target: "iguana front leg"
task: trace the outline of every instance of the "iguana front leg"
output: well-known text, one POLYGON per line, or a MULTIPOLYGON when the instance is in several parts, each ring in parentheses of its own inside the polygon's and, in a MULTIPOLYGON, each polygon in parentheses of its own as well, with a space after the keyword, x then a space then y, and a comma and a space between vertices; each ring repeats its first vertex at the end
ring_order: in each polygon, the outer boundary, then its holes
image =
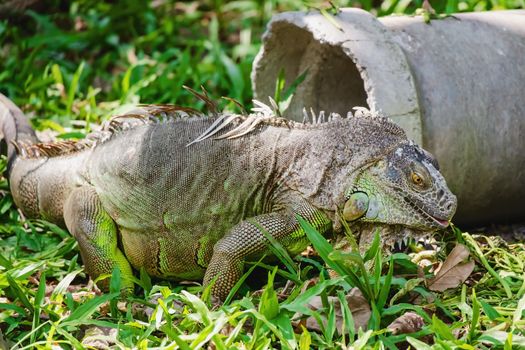
POLYGON ((305 248, 308 243, 303 230, 295 218, 297 214, 301 216, 322 233, 326 232, 331 225, 325 214, 317 210, 304 202, 295 205, 291 208, 276 212, 261 215, 247 219, 238 224, 226 235, 214 245, 212 257, 205 274, 204 284, 207 285, 217 278, 212 288, 212 295, 222 300, 226 298, 231 289, 243 274, 243 264, 246 257, 261 255, 268 250, 269 242, 265 236, 263 230, 282 244, 286 248, 290 248, 303 240, 305 248))
MULTIPOLYGON (((133 286, 130 278, 133 276, 130 264, 118 247, 117 242, 117 228, 115 223, 109 215, 103 208, 99 198, 95 190, 89 186, 84 186, 76 189, 70 194, 64 205, 64 217, 66 225, 68 229, 78 242, 82 258, 86 271, 90 277, 94 279, 103 274, 111 274, 114 268, 118 267, 121 272, 122 280, 121 287, 127 290, 131 290, 133 286)), ((109 290, 109 279, 97 283, 99 287, 104 290, 109 290)))

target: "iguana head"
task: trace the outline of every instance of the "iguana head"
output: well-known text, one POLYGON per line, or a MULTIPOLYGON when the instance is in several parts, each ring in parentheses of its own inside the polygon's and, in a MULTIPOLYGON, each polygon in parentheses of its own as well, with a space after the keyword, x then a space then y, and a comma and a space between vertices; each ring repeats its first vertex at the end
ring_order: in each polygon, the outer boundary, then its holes
POLYGON ((457 202, 456 197, 452 194, 439 170, 437 162, 433 156, 412 142, 404 142, 381 159, 363 168, 352 186, 345 194, 345 203, 342 217, 349 222, 361 222, 394 225, 401 225, 418 230, 433 230, 447 227, 456 210, 457 202))

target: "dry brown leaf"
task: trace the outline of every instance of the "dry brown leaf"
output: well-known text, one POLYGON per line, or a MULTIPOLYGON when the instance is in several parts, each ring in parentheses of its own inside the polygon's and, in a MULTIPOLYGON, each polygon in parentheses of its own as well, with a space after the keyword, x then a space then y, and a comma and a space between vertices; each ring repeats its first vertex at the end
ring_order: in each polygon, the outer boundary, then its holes
POLYGON ((433 291, 437 291, 441 292, 450 288, 455 288, 465 281, 472 272, 474 268, 474 261, 469 261, 465 262, 463 261, 469 257, 470 253, 467 247, 461 244, 457 244, 455 248, 451 252, 441 267, 436 273, 435 277, 428 281, 428 288, 433 291))
MULTIPOLYGON (((372 313, 368 302, 364 297, 360 290, 354 287, 345 297, 348 307, 351 311, 354 322, 355 330, 356 331, 360 328, 365 329, 372 313)), ((341 306, 338 298, 332 296, 328 298, 328 302, 334 305, 336 317, 336 327, 340 335, 341 334, 344 321, 342 314, 341 306)), ((310 316, 306 319, 305 323, 306 329, 321 332, 321 327, 315 318, 310 316)), ((323 308, 321 297, 317 296, 310 300, 308 307, 313 310, 317 311, 323 308)), ((323 322, 323 326, 326 326, 327 322, 326 316, 327 318, 326 312, 322 312, 321 317, 323 322)))
POLYGON ((116 344, 118 330, 113 328, 93 326, 89 328, 85 331, 85 335, 81 343, 85 346, 89 348, 104 350, 112 348, 113 345, 116 344))
POLYGON ((423 317, 422 317, 416 313, 412 312, 408 312, 395 319, 386 329, 391 330, 393 335, 402 334, 413 333, 418 331, 422 329, 425 324, 423 317))

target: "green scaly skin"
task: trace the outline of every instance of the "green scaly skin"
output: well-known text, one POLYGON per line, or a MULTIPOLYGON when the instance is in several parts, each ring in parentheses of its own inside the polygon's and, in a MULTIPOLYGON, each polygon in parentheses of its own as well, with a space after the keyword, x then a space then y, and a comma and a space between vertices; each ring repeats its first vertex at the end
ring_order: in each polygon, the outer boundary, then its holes
POLYGON ((268 117, 267 113, 244 116, 195 117, 186 115, 189 110, 167 106, 147 106, 133 113, 113 119, 103 131, 75 144, 66 143, 35 145, 36 139, 22 113, 4 97, 0 96, 0 129, 8 145, 10 187, 17 206, 29 217, 42 218, 66 227, 77 240, 86 270, 92 278, 111 273, 116 266, 121 270, 125 288, 132 289, 133 269, 143 268, 152 276, 176 279, 204 279, 205 285, 215 281, 211 293, 223 300, 242 274, 244 260, 258 258, 270 252, 265 231, 295 255, 307 247, 308 241, 296 218, 299 214, 322 233, 340 230, 342 219, 358 226, 376 223, 388 226, 401 226, 416 230, 435 230, 446 226, 456 209, 456 198, 448 189, 432 156, 407 140, 403 131, 386 119, 361 111, 351 118, 338 118, 322 124, 304 124, 268 117), (11 141, 19 145, 17 155, 11 141))

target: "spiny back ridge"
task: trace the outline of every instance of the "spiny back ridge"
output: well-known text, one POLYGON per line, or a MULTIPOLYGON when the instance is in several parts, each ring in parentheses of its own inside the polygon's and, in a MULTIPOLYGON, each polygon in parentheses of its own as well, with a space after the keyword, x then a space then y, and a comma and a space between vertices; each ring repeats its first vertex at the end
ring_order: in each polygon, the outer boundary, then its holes
POLYGON ((16 149, 18 155, 24 158, 57 157, 77 152, 94 147, 98 144, 104 143, 116 135, 139 126, 149 124, 156 124, 178 119, 185 119, 196 116, 204 116, 201 112, 191 108, 165 104, 163 105, 139 105, 138 108, 122 115, 118 115, 113 117, 103 124, 101 130, 90 133, 83 139, 77 141, 67 140, 33 144, 22 142, 12 142, 16 149))
MULTIPOLYGON (((101 130, 88 134, 85 139, 74 141, 68 140, 45 143, 32 144, 21 142, 17 143, 13 142, 19 156, 26 158, 55 157, 70 154, 94 147, 111 139, 113 136, 142 125, 163 123, 175 120, 184 119, 197 116, 204 117, 203 113, 194 109, 175 105, 165 104, 161 105, 140 105, 137 109, 125 114, 115 116, 103 124, 101 130)), ((327 115, 322 110, 317 116, 311 108, 308 114, 304 108, 303 112, 304 118, 303 123, 296 122, 275 115, 280 115, 269 106, 254 99, 254 107, 250 115, 242 115, 226 113, 218 114, 212 124, 199 136, 186 146, 214 137, 216 139, 231 139, 241 137, 251 132, 261 125, 304 129, 330 127, 335 123, 339 123, 345 120, 338 113, 331 113, 327 115), (229 126, 233 127, 220 135, 220 131, 229 126)), ((406 137, 404 130, 381 115, 361 107, 357 107, 354 114, 348 111, 347 118, 362 118, 380 128, 385 132, 402 137, 406 137)))

